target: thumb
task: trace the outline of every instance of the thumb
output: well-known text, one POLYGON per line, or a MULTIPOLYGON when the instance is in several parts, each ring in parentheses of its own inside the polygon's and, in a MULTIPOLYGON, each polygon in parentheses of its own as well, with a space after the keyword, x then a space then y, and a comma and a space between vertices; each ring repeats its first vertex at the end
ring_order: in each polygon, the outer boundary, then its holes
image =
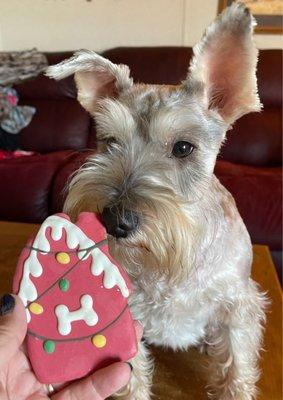
POLYGON ((3 296, 0 300, 0 370, 5 367, 8 362, 14 355, 18 350, 23 341, 26 334, 27 328, 26 315, 24 307, 21 300, 18 296, 8 294, 3 296))

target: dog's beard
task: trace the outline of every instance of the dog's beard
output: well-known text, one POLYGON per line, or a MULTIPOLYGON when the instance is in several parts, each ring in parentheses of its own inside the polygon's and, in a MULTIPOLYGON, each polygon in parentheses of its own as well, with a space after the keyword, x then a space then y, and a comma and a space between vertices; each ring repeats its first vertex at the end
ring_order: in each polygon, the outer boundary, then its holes
POLYGON ((132 275, 136 276, 145 273, 146 269, 149 273, 161 274, 170 278, 176 278, 188 273, 190 268, 194 263, 194 256, 195 252, 193 248, 195 241, 196 230, 193 221, 189 219, 187 215, 181 211, 176 203, 167 204, 164 209, 160 201, 157 205, 158 209, 154 214, 151 210, 138 210, 143 219, 141 225, 138 230, 125 239, 118 239, 111 237, 109 241, 110 250, 113 255, 127 270, 132 275))
MULTIPOLYGON (((140 223, 138 229, 126 238, 119 239, 109 236, 109 244, 110 252, 124 267, 133 277, 147 272, 158 274, 176 279, 189 273, 195 262, 194 257, 198 234, 197 229, 198 225, 193 216, 186 208, 186 203, 170 186, 157 180, 153 177, 147 180, 147 184, 140 187, 137 193, 129 193, 120 200, 119 206, 126 209, 133 209, 140 217, 140 223)), ((73 179, 65 204, 64 210, 75 220, 80 212, 87 211, 101 213, 106 205, 113 200, 113 195, 115 191, 111 185, 103 176, 103 172, 92 164, 81 169, 73 179)))

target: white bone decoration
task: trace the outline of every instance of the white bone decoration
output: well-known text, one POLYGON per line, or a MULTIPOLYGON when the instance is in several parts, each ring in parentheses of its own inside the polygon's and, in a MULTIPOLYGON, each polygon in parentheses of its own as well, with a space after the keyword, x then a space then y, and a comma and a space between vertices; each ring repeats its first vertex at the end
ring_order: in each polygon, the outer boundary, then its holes
POLYGON ((77 310, 73 311, 69 311, 68 307, 64 305, 58 305, 55 309, 55 313, 57 317, 58 321, 58 330, 61 335, 68 335, 71 331, 71 322, 83 320, 88 326, 92 326, 96 325, 98 321, 98 317, 96 313, 93 308, 93 301, 91 295, 83 295, 80 300, 81 308, 77 310))

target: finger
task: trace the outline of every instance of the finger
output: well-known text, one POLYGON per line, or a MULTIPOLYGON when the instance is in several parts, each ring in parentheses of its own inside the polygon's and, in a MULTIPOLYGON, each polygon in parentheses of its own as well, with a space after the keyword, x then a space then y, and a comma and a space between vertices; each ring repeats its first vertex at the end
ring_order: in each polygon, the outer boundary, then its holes
POLYGON ((140 322, 136 320, 134 322, 135 332, 136 330, 137 341, 139 342, 141 340, 143 333, 143 328, 140 322))
POLYGON ((4 295, 0 301, 0 355, 1 353, 0 362, 0 370, 5 366, 7 362, 11 359, 19 348, 23 341, 25 337, 27 328, 26 315, 24 307, 19 297, 10 295, 4 295))
POLYGON ((90 376, 70 385, 50 398, 53 400, 103 400, 115 393, 128 383, 131 375, 131 371, 130 366, 126 363, 118 362, 96 372, 90 376))

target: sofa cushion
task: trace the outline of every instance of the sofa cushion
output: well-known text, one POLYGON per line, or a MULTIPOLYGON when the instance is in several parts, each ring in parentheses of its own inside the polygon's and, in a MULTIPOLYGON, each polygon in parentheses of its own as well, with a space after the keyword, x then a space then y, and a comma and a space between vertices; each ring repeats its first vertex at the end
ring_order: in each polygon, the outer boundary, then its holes
POLYGON ((259 51, 259 56, 257 72, 258 80, 258 87, 260 98, 262 102, 266 108, 273 107, 282 107, 282 49, 265 49, 259 51))
POLYGON ((14 86, 22 100, 48 99, 57 100, 69 98, 76 99, 76 88, 73 76, 71 76, 65 79, 58 81, 49 78, 42 74, 32 79, 23 82, 14 86))
MULTIPOLYGON (((64 98, 76 98, 76 89, 73 77, 71 76, 65 79, 58 81, 51 79, 47 77, 42 73, 34 78, 26 80, 14 86, 19 94, 20 98, 25 100, 30 99, 51 99, 56 100, 64 98)), ((55 53, 45 53, 49 66, 60 62, 72 56, 73 52, 57 52, 55 53)))
POLYGON ((239 165, 224 161, 218 161, 216 165, 215 172, 221 182, 231 193, 234 197, 238 208, 251 236, 253 244, 266 244, 273 250, 281 250, 282 226, 281 222, 282 220, 282 168, 264 168, 239 165))
POLYGON ((23 157, 15 159, 0 161, 0 184, 1 188, 0 205, 0 219, 23 222, 41 223, 49 214, 49 205, 51 198, 51 187, 59 166, 67 162, 73 151, 68 151, 55 152, 45 155, 36 155, 23 157))
POLYGON ((158 84, 178 84, 186 77, 189 63, 192 52, 192 48, 182 47, 119 47, 104 52, 103 56, 118 64, 122 63, 128 65, 131 71, 131 75, 134 79, 135 82, 151 83, 158 84))
POLYGON ((30 105, 36 108, 36 112, 31 123, 21 131, 21 148, 25 150, 37 151, 42 153, 68 149, 81 149, 87 146, 91 120, 89 116, 83 109, 75 99, 66 99, 56 101, 48 99, 24 100, 20 101, 26 105, 30 105))
POLYGON ((225 160, 237 163, 258 166, 281 166, 282 162, 282 137, 281 133, 282 127, 282 109, 273 107, 265 109, 259 113, 251 113, 239 119, 232 130, 228 131, 227 136, 227 143, 221 149, 220 157, 225 160))
MULTIPOLYGON (((76 100, 76 89, 73 77, 71 76, 60 81, 56 81, 41 74, 36 77, 14 86, 20 97, 20 105, 30 105, 36 107, 36 113, 30 125, 25 128, 21 133, 21 147, 25 150, 31 150, 41 152, 46 152, 70 149, 84 149, 88 144, 88 139, 91 121, 91 118, 76 100)), ((64 52, 62 53, 46 53, 47 58, 50 65, 61 61, 71 56, 72 52, 64 52)))

